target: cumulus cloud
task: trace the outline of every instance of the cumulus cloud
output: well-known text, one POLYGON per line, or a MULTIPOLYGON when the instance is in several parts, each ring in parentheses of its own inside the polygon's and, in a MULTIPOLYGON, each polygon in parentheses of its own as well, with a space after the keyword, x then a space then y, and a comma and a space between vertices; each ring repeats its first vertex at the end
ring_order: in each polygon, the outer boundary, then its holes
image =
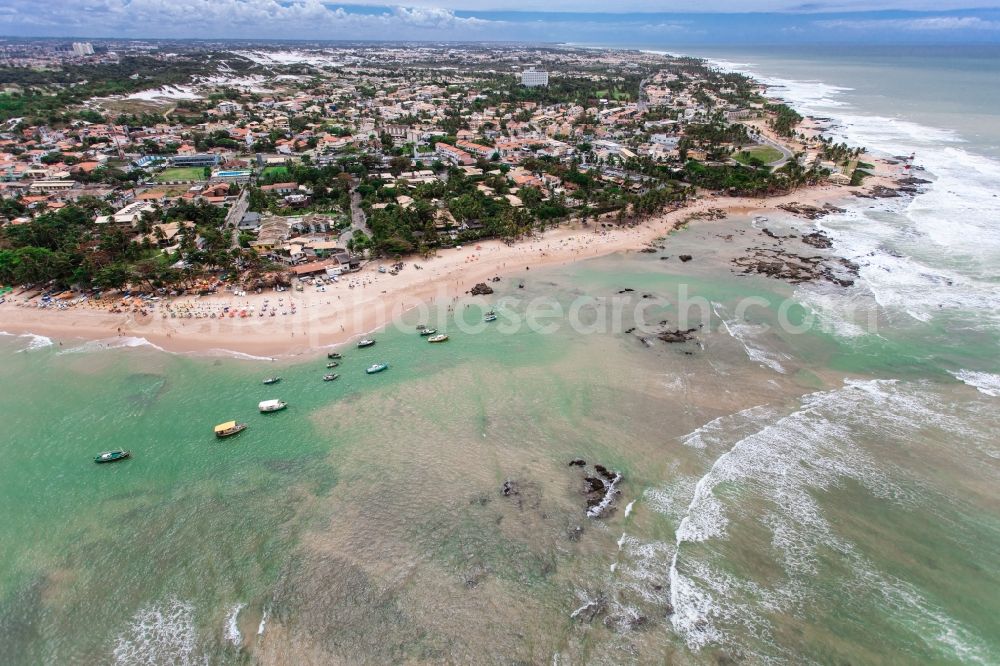
POLYGON ((315 38, 340 39, 445 38, 460 30, 477 30, 496 22, 457 16, 453 10, 437 7, 388 6, 381 12, 350 12, 341 7, 332 7, 319 0, 56 0, 40 3, 35 0, 4 0, 13 24, 36 28, 35 34, 40 34, 43 28, 60 28, 61 34, 97 36, 174 37, 315 38))
POLYGON ((953 31, 984 30, 991 31, 1000 30, 1000 21, 987 20, 979 17, 965 16, 941 16, 930 17, 899 19, 869 19, 847 20, 843 19, 818 21, 815 24, 823 28, 868 31, 892 30, 897 31, 953 31))

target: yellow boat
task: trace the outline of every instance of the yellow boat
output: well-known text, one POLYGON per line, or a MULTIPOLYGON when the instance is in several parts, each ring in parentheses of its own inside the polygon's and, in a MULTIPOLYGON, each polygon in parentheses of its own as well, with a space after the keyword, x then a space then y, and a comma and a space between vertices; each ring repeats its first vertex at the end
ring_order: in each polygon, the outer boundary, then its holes
POLYGON ((214 431, 216 437, 221 438, 229 437, 235 435, 244 430, 248 425, 244 423, 238 423, 235 421, 229 421, 215 426, 214 431))

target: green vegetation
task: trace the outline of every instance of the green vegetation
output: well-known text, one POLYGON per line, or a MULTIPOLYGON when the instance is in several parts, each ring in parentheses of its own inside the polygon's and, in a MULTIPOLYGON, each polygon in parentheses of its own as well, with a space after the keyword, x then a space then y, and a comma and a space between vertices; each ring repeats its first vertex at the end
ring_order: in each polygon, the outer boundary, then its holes
POLYGON ((781 136, 790 137, 794 135, 795 128, 804 118, 793 109, 785 104, 767 104, 766 108, 768 112, 775 114, 769 123, 770 127, 781 136))
POLYGON ((733 155, 734 159, 744 164, 750 165, 755 163, 761 165, 766 165, 782 159, 783 153, 775 148, 761 145, 742 150, 733 155))
POLYGON ((174 167, 165 169, 153 178, 158 182, 185 181, 196 181, 203 180, 205 176, 203 167, 174 167))
POLYGON ((266 180, 276 178, 280 180, 289 177, 289 169, 285 166, 269 166, 264 168, 261 173, 261 177, 266 180))

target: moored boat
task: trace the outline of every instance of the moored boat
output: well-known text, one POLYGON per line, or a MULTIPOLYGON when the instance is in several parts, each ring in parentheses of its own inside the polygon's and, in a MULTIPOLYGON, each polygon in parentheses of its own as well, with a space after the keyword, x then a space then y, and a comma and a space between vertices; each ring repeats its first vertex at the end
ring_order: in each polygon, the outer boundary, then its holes
POLYGON ((429 328, 425 328, 419 332, 419 335, 424 337, 428 336, 432 336, 437 333, 436 329, 429 328))
POLYGON ((361 340, 357 344, 357 348, 363 348, 373 346, 376 342, 375 340, 366 338, 361 340))
POLYGON ((323 381, 327 381, 327 382, 336 380, 339 376, 340 375, 335 373, 331 373, 323 376, 323 381))
POLYGON ((94 462, 100 464, 113 462, 125 459, 130 457, 130 452, 126 450, 118 450, 108 451, 100 453, 94 458, 94 462))
POLYGON ((343 358, 341 353, 335 352, 331 352, 327 354, 327 358, 333 360, 339 360, 343 358))
POLYGON ((329 369, 335 368, 339 366, 339 362, 331 362, 326 365, 326 368, 329 369))
POLYGON ((237 434, 246 429, 247 424, 234 421, 229 421, 215 426, 214 431, 216 437, 221 438, 229 437, 237 434))
POLYGON ((367 368, 366 371, 367 374, 375 374, 383 371, 388 368, 388 363, 377 363, 367 368))
POLYGON ((439 335, 434 335, 428 338, 428 343, 441 343, 447 341, 450 337, 446 334, 437 334, 439 335))
POLYGON ((262 383, 265 385, 272 385, 277 383, 281 381, 281 377, 271 377, 264 379, 262 383))
POLYGON ((273 399, 269 400, 261 401, 258 406, 260 413, 269 413, 279 411, 284 409, 287 407, 287 403, 278 399, 273 399))
POLYGON ((497 317, 496 313, 492 310, 484 314, 484 321, 489 322, 496 321, 497 317))

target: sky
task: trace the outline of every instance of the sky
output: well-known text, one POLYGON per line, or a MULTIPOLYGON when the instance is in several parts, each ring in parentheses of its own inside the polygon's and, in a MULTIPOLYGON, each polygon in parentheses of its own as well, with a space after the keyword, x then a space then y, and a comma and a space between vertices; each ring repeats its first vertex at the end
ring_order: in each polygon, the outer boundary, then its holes
POLYGON ((667 0, 408 0, 403 4, 391 4, 378 0, 354 0, 354 4, 339 4, 318 0, 0 0, 0 36, 22 37, 249 39, 490 41, 555 42, 668 48, 673 45, 850 43, 901 44, 944 43, 1000 43, 1000 0, 700 0, 696 3, 667 0), (699 13, 689 12, 693 4, 699 13))

